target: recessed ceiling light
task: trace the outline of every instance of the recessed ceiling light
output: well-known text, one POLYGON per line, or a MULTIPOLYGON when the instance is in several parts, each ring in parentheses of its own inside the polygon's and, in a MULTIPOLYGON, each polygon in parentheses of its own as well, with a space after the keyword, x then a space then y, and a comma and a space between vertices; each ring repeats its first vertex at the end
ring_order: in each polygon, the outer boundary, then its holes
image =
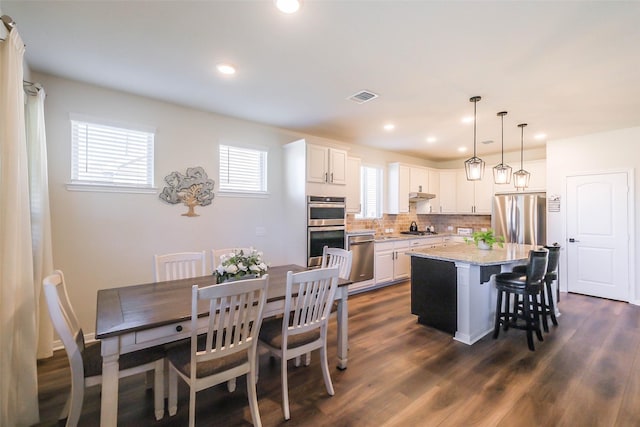
POLYGON ((301 6, 301 2, 298 0, 275 0, 276 7, 282 12, 287 14, 291 14, 297 12, 301 6))
POLYGON ((395 129, 395 125, 391 123, 390 123, 383 125, 384 130, 389 131, 391 131, 395 129))
POLYGON ((462 123, 468 124, 473 123, 474 119, 473 116, 466 116, 461 119, 462 123))
POLYGON ((219 73, 226 75, 232 75, 236 73, 236 71, 235 67, 229 64, 223 63, 216 65, 216 67, 219 73))
POLYGON ((538 133, 540 134, 537 134, 533 137, 537 140, 543 140, 547 138, 547 135, 543 133, 538 133))
POLYGON ((435 143, 437 140, 437 138, 430 136, 431 137, 427 137, 426 140, 427 143, 435 143))
POLYGON ((463 153, 467 151, 467 148, 465 147, 459 147, 457 150, 458 152, 463 153))

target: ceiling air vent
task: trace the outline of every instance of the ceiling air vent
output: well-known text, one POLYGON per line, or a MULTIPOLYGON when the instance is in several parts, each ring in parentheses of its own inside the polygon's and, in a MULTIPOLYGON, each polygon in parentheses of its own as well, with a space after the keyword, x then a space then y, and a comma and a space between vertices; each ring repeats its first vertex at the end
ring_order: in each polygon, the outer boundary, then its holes
POLYGON ((355 102, 359 104, 361 104, 376 98, 378 97, 378 95, 374 93, 369 91, 364 90, 359 92, 358 92, 351 96, 346 99, 348 99, 355 102))

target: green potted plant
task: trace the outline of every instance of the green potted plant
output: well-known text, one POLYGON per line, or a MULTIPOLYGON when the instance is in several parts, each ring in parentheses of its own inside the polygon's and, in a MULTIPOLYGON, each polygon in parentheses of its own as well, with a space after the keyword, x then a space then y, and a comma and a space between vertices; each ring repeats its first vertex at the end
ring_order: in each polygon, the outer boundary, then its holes
POLYGON ((468 243, 474 242, 479 249, 483 249, 487 250, 492 249, 494 244, 497 244, 501 247, 503 247, 504 240, 504 236, 496 236, 493 229, 488 229, 485 231, 477 231, 472 234, 472 239, 465 238, 465 241, 468 243))

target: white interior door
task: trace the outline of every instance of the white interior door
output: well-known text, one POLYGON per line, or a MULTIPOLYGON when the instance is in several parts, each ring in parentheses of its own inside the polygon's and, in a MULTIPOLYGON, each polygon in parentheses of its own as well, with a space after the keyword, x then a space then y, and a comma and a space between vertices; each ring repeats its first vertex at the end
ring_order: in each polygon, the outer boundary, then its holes
POLYGON ((625 301, 629 301, 629 248, 630 240, 628 218, 629 195, 627 182, 628 178, 627 173, 609 173, 602 174, 567 177, 567 232, 568 290, 572 292, 625 301))

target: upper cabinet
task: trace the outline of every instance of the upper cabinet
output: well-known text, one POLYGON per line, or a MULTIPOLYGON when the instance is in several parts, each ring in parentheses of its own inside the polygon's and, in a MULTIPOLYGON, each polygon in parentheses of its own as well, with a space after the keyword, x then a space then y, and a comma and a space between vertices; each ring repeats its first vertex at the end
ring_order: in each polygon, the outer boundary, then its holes
MULTIPOLYGON (((425 167, 418 166, 399 163, 390 163, 388 166, 388 194, 387 213, 392 214, 409 213, 409 192, 429 192, 429 170, 425 167)), ((417 202, 417 213, 429 213, 430 206, 428 201, 417 202)))
POLYGON ((436 212, 446 214, 453 214, 457 212, 456 201, 457 203, 456 192, 456 178, 457 174, 456 170, 439 170, 439 190, 436 194, 438 200, 439 208, 436 212))
MULTIPOLYGON (((546 191, 546 160, 542 159, 543 160, 524 161, 524 169, 530 173, 530 179, 529 186, 524 190, 525 192, 538 191, 546 191)), ((494 185, 494 189, 495 193, 511 193, 519 191, 514 186, 512 177, 512 182, 508 184, 498 184, 494 185)), ((520 169, 520 162, 513 162, 511 165, 514 172, 520 169)))
POLYGON ((486 169, 484 179, 477 181, 467 181, 466 174, 464 168, 456 171, 456 212, 463 214, 491 214, 493 191, 493 179, 491 175, 488 175, 486 169))
POLYGON ((346 185, 347 151, 343 150, 311 144, 307 144, 307 154, 306 158, 307 170, 307 182, 314 183, 323 183, 335 185, 346 185))
POLYGON ((284 188, 287 195, 297 200, 304 201, 306 195, 345 197, 347 190, 347 151, 336 147, 329 147, 318 144, 310 143, 304 139, 289 143, 283 146, 284 154, 284 188))
POLYGON ((409 192, 427 192, 429 184, 428 176, 428 169, 425 167, 413 166, 409 166, 410 177, 409 178, 409 192))
POLYGON ((409 199, 410 185, 411 170, 410 166, 398 163, 392 163, 388 165, 388 194, 387 213, 391 214, 408 213, 409 211, 409 199))
POLYGON ((347 159, 346 182, 346 209, 347 213, 359 213, 361 210, 361 158, 349 157, 347 159))

